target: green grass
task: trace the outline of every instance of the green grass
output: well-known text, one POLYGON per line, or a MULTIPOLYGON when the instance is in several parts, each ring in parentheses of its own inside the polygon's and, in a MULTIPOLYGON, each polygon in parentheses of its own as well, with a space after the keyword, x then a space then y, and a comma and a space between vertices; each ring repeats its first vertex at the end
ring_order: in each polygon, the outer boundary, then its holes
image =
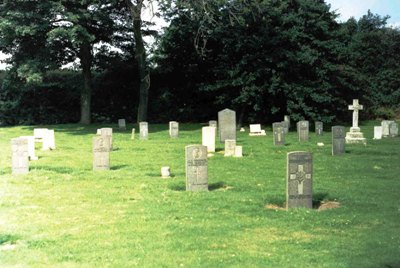
MULTIPOLYGON (((309 143, 299 143, 294 132, 286 136, 286 147, 273 147, 270 128, 265 137, 249 137, 247 133, 238 133, 238 144, 243 146, 244 158, 225 158, 219 151, 209 161, 209 192, 194 193, 185 191, 184 146, 201 143, 201 125, 180 124, 180 139, 169 139, 167 125, 149 125, 150 140, 130 140, 130 131, 115 131, 113 136, 114 150, 111 154, 111 171, 92 172, 92 138, 99 126, 64 125, 44 126, 56 129, 56 151, 41 151, 37 143, 38 161, 30 162, 30 174, 21 176, 11 176, 11 164, 10 139, 22 135, 32 135, 33 126, 0 128, 0 267, 262 267, 400 267, 400 138, 390 138, 377 141, 372 140, 374 121, 360 126, 368 139, 368 146, 348 145, 344 156, 331 156, 331 135, 327 132, 320 138, 311 133, 309 143), (266 209, 267 204, 283 206, 285 199, 286 152, 301 150, 314 152, 314 201, 339 201, 341 208, 322 211, 299 209, 292 210, 266 209), (160 179, 160 168, 169 164, 173 175, 172 179, 160 179), (323 142, 325 147, 317 147, 316 142, 323 142)), ((224 145, 217 143, 217 150, 222 150, 224 145)))

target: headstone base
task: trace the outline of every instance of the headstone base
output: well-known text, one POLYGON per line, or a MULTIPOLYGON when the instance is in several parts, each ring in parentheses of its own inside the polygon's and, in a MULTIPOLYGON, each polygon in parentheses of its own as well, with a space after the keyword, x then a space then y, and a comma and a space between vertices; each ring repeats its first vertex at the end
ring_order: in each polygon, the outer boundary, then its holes
POLYGON ((365 137, 364 139, 363 133, 358 131, 357 132, 353 132, 352 129, 354 128, 350 128, 351 131, 346 133, 346 137, 345 138, 346 144, 357 144, 361 143, 365 145, 366 145, 367 142, 365 137))
POLYGON ((265 130, 260 131, 262 132, 257 132, 249 133, 249 136, 266 136, 266 134, 265 130))

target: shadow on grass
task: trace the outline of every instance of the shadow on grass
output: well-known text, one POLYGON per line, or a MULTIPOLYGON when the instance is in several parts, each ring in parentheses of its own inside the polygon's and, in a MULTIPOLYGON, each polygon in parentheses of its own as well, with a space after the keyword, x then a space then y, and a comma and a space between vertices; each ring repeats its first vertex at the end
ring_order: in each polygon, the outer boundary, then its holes
POLYGON ((39 165, 32 168, 33 170, 37 170, 52 171, 61 174, 68 174, 75 173, 81 170, 74 168, 76 169, 66 167, 48 166, 41 166, 39 165))
POLYGON ((7 244, 5 243, 11 244, 15 244, 16 242, 19 238, 18 236, 7 234, 0 234, 0 245, 7 244))
MULTIPOLYGON (((168 188, 174 191, 186 191, 186 186, 184 182, 181 182, 177 183, 173 183, 168 185, 168 188)), ((217 182, 215 183, 209 184, 208 189, 210 190, 208 191, 213 191, 226 187, 225 183, 223 182, 217 182)))
POLYGON ((325 199, 328 195, 328 193, 314 193, 313 196, 312 205, 313 209, 318 209, 321 205, 323 200, 325 200, 325 199))
POLYGON ((128 165, 115 165, 117 166, 112 166, 111 165, 110 170, 118 170, 122 169, 126 167, 128 167, 128 165))
MULTIPOLYGON (((265 203, 267 208, 271 208, 286 209, 286 200, 284 200, 280 197, 278 196, 274 196, 270 198, 265 200, 264 203, 265 203)), ((312 209, 316 209, 316 210, 320 209, 321 205, 326 201, 328 197, 328 193, 314 193, 313 196, 312 205, 312 209)))
POLYGON ((392 263, 388 264, 389 263, 383 264, 383 267, 388 268, 400 268, 400 261, 396 263, 392 263))

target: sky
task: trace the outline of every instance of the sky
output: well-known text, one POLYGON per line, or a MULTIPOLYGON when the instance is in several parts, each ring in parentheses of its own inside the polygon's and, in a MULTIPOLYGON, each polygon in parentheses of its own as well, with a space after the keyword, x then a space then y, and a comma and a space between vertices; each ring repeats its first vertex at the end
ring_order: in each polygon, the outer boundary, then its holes
MULTIPOLYGON (((331 5, 331 10, 335 10, 340 15, 338 19, 340 21, 345 21, 351 17, 358 19, 363 15, 367 14, 368 8, 372 13, 384 16, 388 15, 391 17, 388 21, 388 25, 396 27, 400 27, 400 0, 324 0, 331 5)), ((5 64, 0 62, 0 69, 4 69, 6 67, 5 64)), ((0 52, 0 61, 5 58, 5 55, 0 52)))

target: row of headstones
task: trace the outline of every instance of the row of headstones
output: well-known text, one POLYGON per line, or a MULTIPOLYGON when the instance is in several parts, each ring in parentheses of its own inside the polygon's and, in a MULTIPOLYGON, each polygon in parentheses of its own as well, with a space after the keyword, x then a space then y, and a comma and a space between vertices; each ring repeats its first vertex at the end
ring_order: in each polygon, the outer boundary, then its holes
MULTIPOLYGON (((148 122, 140 122, 139 125, 139 139, 146 140, 150 137, 149 136, 148 122)), ((178 138, 179 134, 179 123, 175 121, 170 121, 169 124, 169 134, 171 138, 178 138)), ((118 121, 118 125, 120 130, 126 130, 126 120, 124 119, 119 119, 118 121)), ((131 139, 134 139, 135 135, 135 128, 132 128, 131 139)))
POLYGON ((374 139, 382 139, 382 137, 397 137, 398 135, 398 123, 392 120, 384 120, 381 122, 381 126, 374 126, 374 139))
POLYGON ((12 175, 25 174, 29 173, 29 161, 38 160, 38 158, 35 153, 35 142, 42 142, 42 150, 53 150, 56 148, 55 143, 55 137, 54 130, 43 128, 34 129, 34 136, 19 136, 21 137, 11 139, 12 159, 12 175))

